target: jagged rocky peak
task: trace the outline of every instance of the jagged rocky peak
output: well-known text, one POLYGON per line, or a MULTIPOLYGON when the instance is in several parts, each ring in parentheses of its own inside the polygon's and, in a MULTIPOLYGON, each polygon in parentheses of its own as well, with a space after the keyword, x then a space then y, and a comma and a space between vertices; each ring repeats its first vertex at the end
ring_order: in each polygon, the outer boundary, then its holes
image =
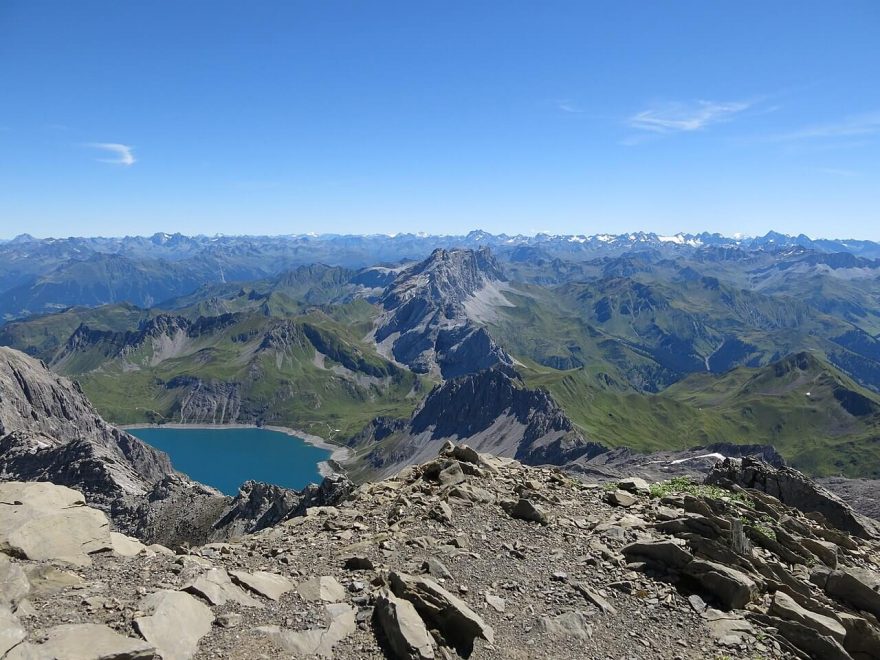
POLYGON ((478 250, 438 248, 434 250, 428 258, 408 268, 399 274, 383 297, 383 303, 386 309, 396 308, 414 297, 422 297, 442 305, 455 305, 463 303, 465 299, 480 290, 487 282, 504 280, 503 270, 487 247, 478 250))
POLYGON ((447 379, 499 364, 512 364, 512 360, 495 342, 474 316, 486 315, 487 309, 505 300, 499 290, 504 275, 488 248, 476 251, 463 249, 453 250, 437 249, 425 260, 403 271, 385 291, 382 300, 385 311, 378 321, 373 337, 382 352, 418 373, 433 373, 447 379))

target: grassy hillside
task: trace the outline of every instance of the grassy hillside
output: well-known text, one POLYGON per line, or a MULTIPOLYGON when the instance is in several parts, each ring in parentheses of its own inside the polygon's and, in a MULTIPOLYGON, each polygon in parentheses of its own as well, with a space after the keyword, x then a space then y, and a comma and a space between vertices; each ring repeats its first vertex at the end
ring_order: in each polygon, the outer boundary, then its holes
POLYGON ((595 372, 584 368, 561 373, 534 365, 524 371, 528 385, 547 388, 577 426, 593 439, 612 446, 628 446, 638 450, 680 449, 716 442, 772 444, 797 468, 819 475, 880 476, 880 396, 860 386, 820 357, 801 352, 761 368, 739 368, 722 375, 694 374, 661 392, 653 395, 609 389, 595 372))
POLYGON ((237 306, 245 311, 202 317, 189 307, 182 316, 119 306, 73 311, 5 326, 6 341, 15 346, 30 346, 57 371, 77 379, 105 418, 117 423, 243 421, 292 426, 328 438, 349 436, 379 414, 406 418, 432 384, 380 357, 372 346, 362 342, 376 309, 363 301, 290 315, 285 307, 274 312, 263 300, 242 292, 226 300, 251 299, 237 306))

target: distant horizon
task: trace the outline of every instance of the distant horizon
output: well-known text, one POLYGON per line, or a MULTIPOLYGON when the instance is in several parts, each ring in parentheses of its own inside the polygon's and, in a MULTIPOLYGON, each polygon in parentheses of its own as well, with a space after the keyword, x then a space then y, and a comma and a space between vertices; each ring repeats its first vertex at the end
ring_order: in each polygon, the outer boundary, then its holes
POLYGON ((625 236, 636 235, 655 236, 659 238, 707 235, 720 237, 737 241, 762 238, 775 234, 793 238, 803 236, 812 241, 864 241, 880 243, 880 237, 875 239, 852 236, 811 235, 804 232, 793 234, 770 229, 762 233, 749 234, 720 232, 707 230, 694 232, 681 231, 672 233, 665 233, 642 229, 618 232, 602 231, 591 233, 577 233, 546 231, 509 233, 505 232, 494 232, 477 227, 461 233, 437 233, 421 231, 381 232, 333 232, 251 233, 186 233, 179 231, 172 232, 160 230, 147 234, 121 234, 117 235, 105 234, 73 234, 66 236, 36 236, 28 232, 20 232, 14 235, 0 236, 0 241, 9 242, 26 236, 36 241, 82 239, 96 239, 119 240, 129 238, 152 238, 159 235, 180 236, 187 238, 230 238, 333 237, 380 237, 395 238, 399 236, 410 236, 418 238, 463 238, 475 233, 483 233, 495 237, 499 236, 533 238, 538 236, 565 237, 573 236, 590 238, 600 236, 625 236))

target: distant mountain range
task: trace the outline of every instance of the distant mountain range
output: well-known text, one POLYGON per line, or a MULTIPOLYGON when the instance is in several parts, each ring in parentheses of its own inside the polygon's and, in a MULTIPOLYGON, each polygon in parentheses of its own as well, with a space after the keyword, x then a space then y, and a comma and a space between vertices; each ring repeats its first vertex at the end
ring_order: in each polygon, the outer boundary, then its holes
POLYGON ((707 233, 666 236, 642 232, 623 234, 513 236, 474 231, 464 236, 440 236, 420 234, 373 235, 205 236, 159 233, 149 237, 36 239, 26 234, 0 243, 0 320, 19 318, 32 314, 56 311, 75 305, 93 306, 126 301, 144 307, 153 306, 206 285, 270 277, 298 266, 317 263, 356 269, 379 264, 396 264, 424 259, 436 248, 452 249, 489 247, 500 261, 522 264, 558 261, 551 276, 558 280, 567 264, 649 250, 668 258, 712 249, 735 254, 758 252, 815 253, 817 260, 833 256, 832 262, 875 269, 880 255, 880 244, 871 241, 811 239, 803 235, 794 237, 772 232, 756 238, 733 238, 707 233))
POLYGON ((499 237, 476 232, 454 240, 415 236, 385 237, 194 238, 160 235, 147 239, 84 239, 128 254, 84 250, 83 259, 64 258, 74 243, 19 240, 0 249, 35 255, 20 262, 37 271, 53 248, 63 263, 35 276, 35 282, 1 298, 9 310, 18 301, 44 312, 0 325, 0 342, 42 359, 55 371, 76 378, 103 415, 116 422, 244 422, 285 425, 352 446, 351 473, 384 473, 436 450, 446 439, 467 440, 488 451, 505 453, 529 462, 577 463, 616 446, 651 452, 720 443, 773 445, 793 464, 817 475, 880 475, 880 259, 798 245, 799 239, 769 235, 758 243, 700 236, 659 237, 647 234, 574 240, 570 237, 499 237), (225 264, 223 277, 209 278, 210 261, 225 264), (472 242, 477 248, 436 246, 436 242, 472 242))

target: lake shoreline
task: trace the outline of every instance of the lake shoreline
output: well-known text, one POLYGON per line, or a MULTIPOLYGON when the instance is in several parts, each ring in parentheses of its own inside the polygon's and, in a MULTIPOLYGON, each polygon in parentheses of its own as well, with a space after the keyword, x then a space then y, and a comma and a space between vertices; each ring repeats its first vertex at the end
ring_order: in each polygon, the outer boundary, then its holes
POLYGON ((288 427, 271 425, 263 425, 240 423, 209 424, 205 423, 165 423, 161 424, 135 423, 136 424, 115 425, 122 430, 147 429, 173 429, 184 430, 188 429, 197 430, 250 429, 259 429, 279 432, 302 440, 308 444, 332 452, 327 460, 321 461, 317 464, 318 471, 322 478, 339 474, 345 475, 344 471, 336 469, 332 465, 339 465, 349 457, 350 451, 347 447, 331 444, 321 437, 288 427))

